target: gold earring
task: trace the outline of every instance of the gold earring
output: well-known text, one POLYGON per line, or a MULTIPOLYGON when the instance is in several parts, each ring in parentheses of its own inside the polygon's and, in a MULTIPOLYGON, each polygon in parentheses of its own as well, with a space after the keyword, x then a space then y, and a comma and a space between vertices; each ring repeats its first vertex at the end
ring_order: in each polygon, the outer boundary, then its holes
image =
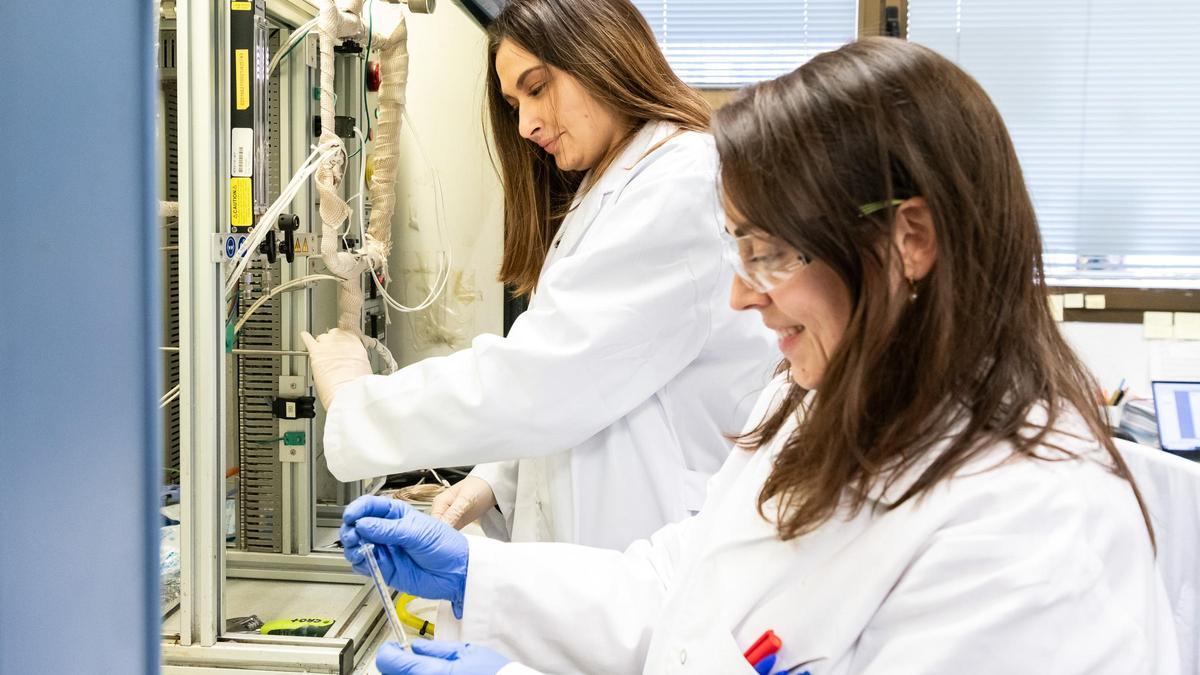
POLYGON ((918 292, 916 286, 916 282, 914 278, 911 277, 907 278, 909 288, 909 294, 908 299, 911 304, 916 301, 918 297, 918 292))

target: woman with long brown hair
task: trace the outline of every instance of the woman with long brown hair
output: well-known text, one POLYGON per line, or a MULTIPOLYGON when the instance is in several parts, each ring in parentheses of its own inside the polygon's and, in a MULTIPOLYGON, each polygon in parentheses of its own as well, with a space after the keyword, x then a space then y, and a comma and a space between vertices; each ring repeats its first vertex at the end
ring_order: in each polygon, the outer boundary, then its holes
MULTIPOLYGON (((438 635, 472 643, 417 643, 410 654, 386 645, 377 659, 384 673, 528 673, 507 656, 550 672, 627 673, 996 674, 1113 675, 1179 672, 1169 605, 1155 567, 1153 538, 1136 486, 1106 432, 1092 398, 1093 382, 1060 334, 1048 307, 1037 222, 1013 147, 998 112, 979 85, 951 62, 924 47, 878 37, 821 55, 789 75, 748 88, 715 116, 730 253, 740 273, 731 290, 735 308, 755 311, 777 334, 785 364, 735 451, 711 484, 702 513, 620 553, 565 545, 521 546, 469 538, 387 499, 365 498, 347 508, 343 541, 372 541, 397 588, 454 602, 464 620, 438 623, 438 635)), ((347 553, 357 570, 362 555, 347 553)))
POLYGON ((734 273, 721 254, 722 217, 717 190, 717 162, 706 102, 673 74, 643 17, 628 0, 512 0, 489 28, 487 107, 504 193, 505 244, 500 279, 532 299, 507 336, 479 335, 470 349, 417 363, 388 376, 372 376, 358 340, 337 330, 308 343, 317 390, 326 409, 325 455, 333 475, 347 481, 419 468, 486 463, 435 501, 434 513, 457 527, 480 517, 489 533, 518 540, 557 540, 620 548, 700 509, 706 482, 732 449, 722 435, 742 428, 755 398, 770 378, 770 336, 753 319, 730 310, 724 293, 734 273))

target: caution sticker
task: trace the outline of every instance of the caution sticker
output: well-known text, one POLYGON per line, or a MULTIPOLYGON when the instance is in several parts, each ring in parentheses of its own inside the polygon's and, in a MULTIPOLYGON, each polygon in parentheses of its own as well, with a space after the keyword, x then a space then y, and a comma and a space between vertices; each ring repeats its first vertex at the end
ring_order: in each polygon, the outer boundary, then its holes
POLYGON ((231 0, 231 9, 237 11, 248 11, 252 10, 252 2, 245 0, 231 0))
POLYGON ((231 226, 236 227, 249 227, 253 225, 252 179, 244 177, 232 177, 230 181, 230 196, 231 226))
POLYGON ((247 110, 250 106, 250 69, 249 50, 245 49, 235 49, 236 110, 247 110))

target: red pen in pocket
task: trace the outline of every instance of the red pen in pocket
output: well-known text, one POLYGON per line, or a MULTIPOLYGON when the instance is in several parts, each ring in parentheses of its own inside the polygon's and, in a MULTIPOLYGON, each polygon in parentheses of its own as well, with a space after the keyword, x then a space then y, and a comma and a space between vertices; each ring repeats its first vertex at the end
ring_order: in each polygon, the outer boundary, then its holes
POLYGON ((745 651, 744 656, 749 663, 754 666, 766 657, 779 651, 781 647, 782 643, 780 639, 772 630, 767 630, 745 651))

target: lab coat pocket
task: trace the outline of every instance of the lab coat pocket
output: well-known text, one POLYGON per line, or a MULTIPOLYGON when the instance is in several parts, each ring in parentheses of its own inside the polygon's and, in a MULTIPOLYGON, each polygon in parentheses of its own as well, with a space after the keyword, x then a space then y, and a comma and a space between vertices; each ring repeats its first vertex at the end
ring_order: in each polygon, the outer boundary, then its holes
POLYGON ((740 674, 755 675, 756 671, 746 659, 743 650, 728 631, 715 627, 701 635, 696 635, 690 640, 667 655, 668 662, 673 661, 671 671, 685 673, 720 673, 724 675, 735 675, 740 674))

